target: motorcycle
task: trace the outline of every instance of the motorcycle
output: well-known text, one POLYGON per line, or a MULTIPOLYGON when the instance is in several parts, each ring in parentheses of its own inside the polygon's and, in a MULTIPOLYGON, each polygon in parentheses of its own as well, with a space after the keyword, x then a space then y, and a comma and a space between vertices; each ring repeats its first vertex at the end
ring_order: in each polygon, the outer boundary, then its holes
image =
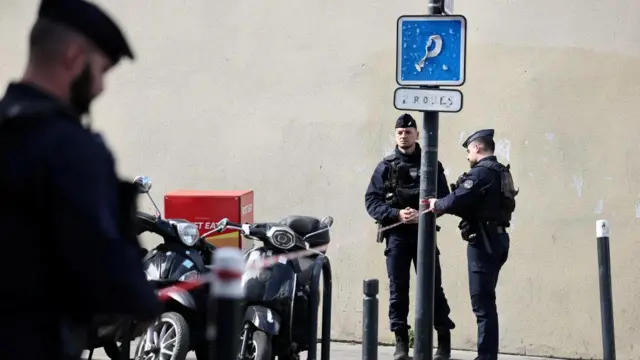
POLYGON ((238 230, 247 238, 255 241, 262 242, 263 246, 255 248, 246 253, 244 257, 247 269, 242 279, 245 295, 243 302, 243 328, 240 340, 238 360, 271 360, 277 356, 279 360, 298 360, 300 352, 308 351, 308 359, 316 360, 317 328, 320 290, 319 286, 321 273, 323 278, 322 359, 328 360, 330 343, 331 271, 329 261, 325 254, 325 250, 318 251, 313 249, 330 244, 330 228, 333 223, 333 218, 329 216, 321 219, 305 216, 289 216, 276 223, 235 224, 226 219, 218 223, 217 230, 221 232, 228 228, 238 230), (306 253, 296 257, 283 257, 272 266, 251 270, 251 264, 263 262, 266 257, 289 254, 299 251, 306 253))
MULTIPOLYGON (((146 193, 156 209, 156 216, 138 212, 138 233, 150 232, 162 237, 163 242, 146 254, 143 260, 143 265, 147 279, 159 289, 168 287, 184 281, 195 280, 209 272, 215 247, 207 242, 200 234, 196 225, 188 221, 180 219, 163 219, 160 211, 150 195, 151 181, 146 176, 137 176, 134 181, 141 193, 146 193)), ((208 351, 206 339, 206 313, 208 297, 208 286, 204 285, 189 291, 170 291, 166 293, 171 299, 165 302, 165 310, 155 323, 149 326, 138 342, 134 354, 136 360, 164 359, 171 360, 185 360, 189 351, 194 350, 198 359, 203 360, 208 359, 208 351)))

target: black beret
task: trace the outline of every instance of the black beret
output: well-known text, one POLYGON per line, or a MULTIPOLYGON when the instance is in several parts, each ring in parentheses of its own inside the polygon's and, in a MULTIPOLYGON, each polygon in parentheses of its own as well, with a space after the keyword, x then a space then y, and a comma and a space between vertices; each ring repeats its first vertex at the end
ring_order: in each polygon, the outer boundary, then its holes
POLYGON ((476 132, 472 134, 466 139, 462 145, 466 149, 470 143, 475 140, 481 138, 488 138, 493 139, 494 135, 494 129, 484 129, 482 130, 476 131, 476 132))
POLYGON ((398 118, 396 122, 395 128, 417 128, 416 122, 414 118, 410 115, 405 113, 398 118))
POLYGON ((89 39, 110 58, 115 65, 122 57, 127 57, 133 60, 134 56, 130 47, 120 29, 110 17, 96 5, 84 0, 42 0, 38 15, 38 19, 42 19, 64 25, 77 31, 85 36, 89 39))

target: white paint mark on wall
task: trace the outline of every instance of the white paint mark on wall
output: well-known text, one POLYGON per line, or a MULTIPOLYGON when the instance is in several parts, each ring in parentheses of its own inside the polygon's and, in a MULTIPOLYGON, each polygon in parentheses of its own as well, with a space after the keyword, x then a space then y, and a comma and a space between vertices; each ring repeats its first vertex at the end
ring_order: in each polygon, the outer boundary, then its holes
POLYGON ((578 197, 581 197, 582 195, 582 189, 584 182, 582 176, 578 175, 573 175, 573 185, 575 188, 577 192, 578 197))
POLYGON ((545 133, 545 136, 548 141, 553 141, 555 138, 555 134, 553 133, 545 133))
POLYGON ((510 161, 510 140, 504 139, 506 140, 502 140, 496 141, 496 145, 495 154, 499 156, 501 156, 508 161, 510 161))
POLYGON ((389 145, 385 146, 382 152, 383 153, 383 157, 385 157, 394 153, 395 149, 395 144, 396 146, 395 139, 395 135, 389 135, 389 145))
POLYGON ((636 217, 636 218, 640 218, 640 198, 636 203, 635 205, 636 217))
POLYGON ((450 173, 450 169, 448 168, 447 167, 444 171, 445 176, 448 177, 450 173))
POLYGON ((528 175, 532 178, 536 177, 535 176, 532 172, 529 172, 528 175))
POLYGON ((600 199, 597 204, 594 210, 594 213, 597 214, 602 214, 603 210, 603 199, 600 199))

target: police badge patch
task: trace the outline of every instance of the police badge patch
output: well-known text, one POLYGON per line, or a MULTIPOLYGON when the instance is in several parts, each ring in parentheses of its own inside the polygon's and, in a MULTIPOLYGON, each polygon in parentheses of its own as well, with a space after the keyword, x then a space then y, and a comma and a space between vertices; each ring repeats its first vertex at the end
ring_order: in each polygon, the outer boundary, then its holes
POLYGON ((418 173, 418 169, 416 168, 411 168, 409 171, 410 176, 414 179, 417 177, 418 173))
POLYGON ((473 180, 468 179, 463 182, 463 187, 466 189, 470 189, 474 184, 473 180))

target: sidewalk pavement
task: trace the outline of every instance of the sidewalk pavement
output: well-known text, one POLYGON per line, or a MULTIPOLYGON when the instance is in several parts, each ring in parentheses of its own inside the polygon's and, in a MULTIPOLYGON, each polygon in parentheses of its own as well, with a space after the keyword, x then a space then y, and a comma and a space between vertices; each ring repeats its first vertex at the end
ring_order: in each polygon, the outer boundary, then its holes
MULTIPOLYGON (((362 359, 362 348, 360 344, 332 342, 331 347, 331 360, 357 360, 362 359)), ((378 360, 392 360, 393 356, 394 348, 390 346, 378 346, 378 360)), ((452 351, 452 360, 473 360, 476 355, 474 352, 464 351, 452 351)), ((504 355, 500 354, 499 360, 539 360, 544 358, 510 355, 504 355)), ((100 360, 108 360, 108 358, 101 349, 94 351, 93 359, 100 360)), ((195 360, 195 354, 191 351, 186 359, 190 360, 195 360)), ((318 344, 317 356, 320 360, 321 350, 318 344)), ((306 359, 306 354, 301 354, 301 359, 306 359)), ((136 342, 132 342, 132 349, 135 348, 136 342)), ((86 359, 86 354, 82 357, 86 359)), ((412 350, 410 354, 412 355, 412 350)))

